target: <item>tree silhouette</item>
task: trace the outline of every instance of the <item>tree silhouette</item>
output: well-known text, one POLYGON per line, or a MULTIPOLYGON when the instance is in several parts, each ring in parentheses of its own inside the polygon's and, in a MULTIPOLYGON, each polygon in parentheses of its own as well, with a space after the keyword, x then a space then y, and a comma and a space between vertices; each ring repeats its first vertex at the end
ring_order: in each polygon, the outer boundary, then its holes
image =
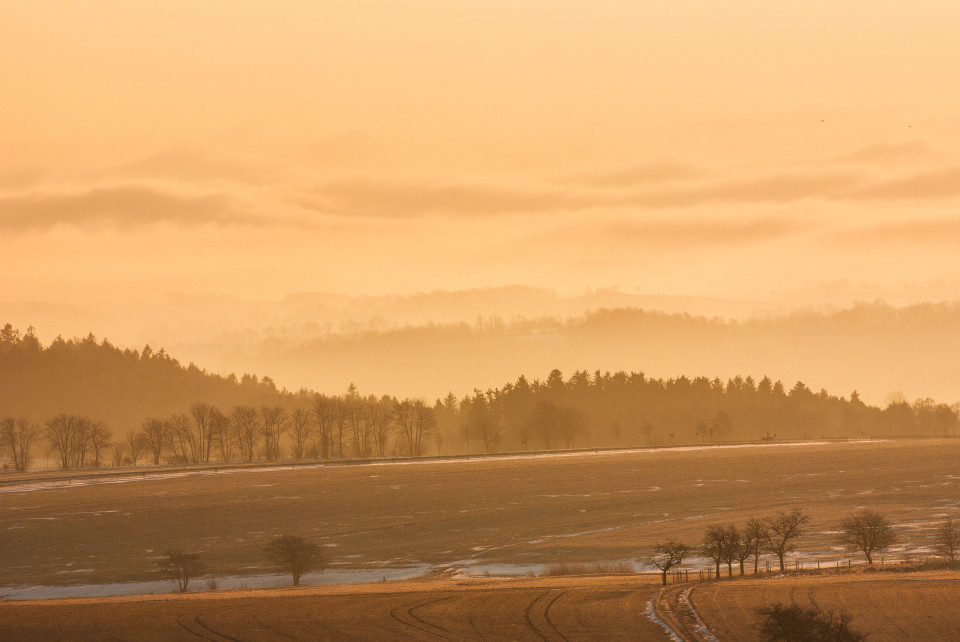
POLYGON ((39 436, 39 428, 25 418, 6 417, 0 420, 0 451, 5 451, 13 462, 16 471, 23 472, 27 470, 32 462, 31 451, 32 446, 39 436))
POLYGON ((948 559, 951 563, 956 561, 957 552, 960 547, 960 529, 954 519, 948 518, 941 522, 935 536, 935 547, 938 553, 948 559))
POLYGON ((660 570, 662 574, 662 582, 663 586, 667 586, 667 572, 671 569, 681 564, 683 560, 689 553, 689 547, 679 541, 671 539, 665 542, 658 542, 654 547, 653 552, 648 560, 650 564, 654 566, 660 570))
POLYGON ((790 511, 780 510, 773 516, 768 517, 763 520, 763 534, 767 548, 778 557, 781 572, 785 571, 784 560, 785 555, 793 550, 796 539, 802 535, 804 526, 811 519, 799 507, 790 511))
POLYGON ((155 418, 151 418, 144 421, 141 427, 141 438, 152 458, 154 465, 160 464, 163 450, 167 441, 168 428, 162 420, 155 418))
POLYGON ((704 534, 701 549, 703 556, 715 562, 716 573, 716 577, 720 578, 720 566, 722 562, 727 561, 730 557, 731 544, 730 539, 731 533, 728 526, 718 525, 712 525, 707 528, 704 534))
POLYGON ((869 565, 873 564, 872 554, 887 548, 896 541, 896 535, 887 518, 881 513, 868 509, 861 509, 851 514, 841 522, 840 529, 839 542, 850 548, 863 552, 869 565))
POLYGON ((164 559, 160 562, 161 572, 165 578, 176 580, 179 592, 183 593, 187 592, 191 580, 203 572, 205 565, 199 552, 183 552, 179 547, 166 550, 164 559))
POLYGON ((283 535, 273 539, 267 547, 267 553, 274 564, 287 570, 291 573, 294 586, 298 586, 303 574, 323 566, 324 560, 320 547, 315 543, 297 535, 283 535))
POLYGON ((293 438, 293 455, 295 459, 303 459, 307 443, 313 434, 314 428, 314 424, 313 417, 310 411, 302 408, 296 408, 290 415, 290 420, 291 434, 293 438))
POLYGON ((749 546, 754 559, 754 576, 758 571, 758 563, 761 550, 766 538, 763 522, 754 518, 749 518, 743 533, 744 540, 749 546))

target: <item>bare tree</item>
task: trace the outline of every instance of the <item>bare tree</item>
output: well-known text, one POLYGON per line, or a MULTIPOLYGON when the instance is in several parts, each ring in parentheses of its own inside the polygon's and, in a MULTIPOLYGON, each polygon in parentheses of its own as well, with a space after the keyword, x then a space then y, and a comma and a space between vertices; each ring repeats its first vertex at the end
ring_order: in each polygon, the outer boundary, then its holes
POLYGON ((345 397, 345 406, 347 414, 347 422, 350 429, 352 456, 365 459, 370 453, 370 427, 367 422, 366 401, 361 397, 355 384, 351 383, 345 397))
POLYGON ((280 442, 282 435, 286 432, 288 425, 288 421, 286 412, 283 408, 276 406, 272 407, 264 406, 261 409, 261 418, 260 427, 264 441, 264 450, 265 458, 269 461, 275 461, 279 459, 281 455, 280 442))
POLYGON ((84 465, 87 446, 89 442, 91 422, 88 418, 79 415, 65 414, 60 414, 45 423, 44 435, 51 446, 51 450, 56 450, 60 458, 62 469, 68 469, 72 467, 80 468, 84 465))
POLYGON ((754 548, 754 541, 750 532, 749 526, 742 531, 738 530, 735 526, 731 526, 730 554, 732 559, 737 561, 739 565, 739 575, 744 576, 744 565, 746 560, 753 554, 754 548))
POLYGON ((89 444, 94 456, 93 467, 100 467, 101 463, 101 455, 103 451, 111 445, 112 432, 104 422, 96 422, 90 426, 89 444))
POLYGON ((144 435, 140 432, 129 430, 126 434, 125 439, 127 447, 129 451, 134 466, 136 466, 139 458, 143 453, 146 446, 144 435))
POLYGON ((230 423, 233 434, 240 451, 241 459, 248 462, 253 460, 257 437, 259 422, 258 412, 254 408, 247 406, 236 406, 231 414, 230 423))
POLYGON ((740 534, 735 525, 731 524, 724 527, 723 550, 723 561, 728 565, 728 577, 732 577, 732 565, 734 560, 737 559, 737 550, 740 537, 740 534))
POLYGON ((210 458, 211 444, 213 436, 213 425, 212 418, 214 406, 203 402, 196 402, 190 406, 189 413, 192 420, 193 435, 190 441, 193 447, 191 454, 191 462, 209 462, 210 458))
POLYGON ((306 446, 314 431, 314 420, 310 411, 300 408, 296 408, 290 415, 290 424, 293 438, 294 458, 299 459, 303 459, 306 446))
POLYGON ((313 412, 316 420, 317 436, 320 443, 320 457, 327 460, 330 456, 331 436, 333 431, 334 423, 334 403, 326 394, 319 394, 314 397, 314 403, 313 412))
POLYGON ((436 431, 436 419, 433 409, 422 399, 406 399, 396 404, 394 412, 399 429, 399 439, 409 456, 421 456, 424 452, 428 438, 436 431))
POLYGON ((152 458, 154 465, 160 465, 162 454, 167 442, 167 425, 162 420, 155 418, 146 419, 141 428, 141 433, 143 441, 152 458))
POLYGON ((785 555, 793 550, 795 540, 801 536, 805 525, 811 519, 799 507, 790 511, 780 510, 773 516, 765 518, 763 522, 765 543, 768 550, 777 555, 781 572, 785 571, 784 560, 785 555))
POLYGON ((842 521, 840 527, 839 542, 852 549, 862 551, 869 565, 873 564, 872 553, 884 550, 896 541, 896 534, 893 530, 887 518, 881 513, 868 509, 863 509, 852 513, 842 521))
POLYGON ((118 441, 113 444, 112 450, 113 454, 111 464, 114 467, 118 467, 124 465, 124 458, 126 447, 124 441, 118 441))
POLYGON ((269 557, 277 565, 291 572, 294 586, 298 586, 302 575, 311 570, 322 567, 324 563, 321 549, 316 543, 296 535, 283 535, 273 539, 266 548, 269 557))
POLYGON ((720 578, 720 565, 726 559, 729 547, 728 540, 728 532, 727 528, 721 525, 712 525, 707 528, 704 534, 701 550, 703 556, 711 560, 715 563, 716 573, 716 577, 720 578))
POLYGON ((960 547, 960 529, 952 518, 948 518, 942 521, 935 536, 935 549, 941 555, 947 558, 951 563, 956 561, 957 552, 960 547))
POLYGON ((188 591, 190 580, 202 573, 205 567, 204 563, 199 552, 187 553, 178 548, 167 549, 164 559, 160 563, 161 572, 165 578, 176 580, 179 592, 184 593, 188 591))
POLYGON ((366 410, 367 416, 366 421, 369 426, 375 455, 382 457, 386 455, 389 438, 394 428, 394 418, 391 409, 394 400, 386 396, 378 399, 372 395, 367 399, 366 410))
POLYGON ((51 450, 56 450, 59 456, 61 468, 66 469, 70 468, 71 458, 71 438, 73 415, 59 414, 45 423, 44 436, 51 446, 51 450))
POLYGON ((177 462, 182 463, 192 461, 197 448, 188 415, 184 413, 175 413, 164 421, 165 432, 167 439, 167 445, 177 462))
POLYGON ((31 455, 31 448, 33 443, 39 435, 39 430, 37 426, 25 418, 6 417, 0 420, 0 450, 6 451, 12 460, 16 471, 23 472, 28 469, 32 460, 31 455))
POLYGON ((78 416, 74 424, 71 447, 73 459, 72 466, 79 469, 85 466, 87 450, 90 448, 93 429, 93 423, 88 417, 82 416, 78 416))
POLYGON ((766 539, 765 528, 763 522, 754 518, 749 518, 744 531, 744 537, 749 541, 751 548, 751 554, 754 558, 754 576, 758 571, 758 565, 761 549, 766 539))
POLYGON ((219 456, 221 462, 232 461, 235 442, 230 433, 230 420, 218 407, 212 407, 208 421, 210 426, 211 444, 216 443, 219 448, 219 456))
POLYGON ((670 569, 681 564, 684 558, 689 554, 690 550, 686 545, 672 539, 665 542, 658 542, 653 549, 653 553, 648 560, 649 563, 661 571, 663 587, 667 585, 667 574, 670 569))
POLYGON ((333 436, 335 440, 336 450, 337 457, 342 459, 344 456, 343 442, 349 417, 349 404, 343 397, 335 396, 333 404, 333 424, 334 432, 333 436))

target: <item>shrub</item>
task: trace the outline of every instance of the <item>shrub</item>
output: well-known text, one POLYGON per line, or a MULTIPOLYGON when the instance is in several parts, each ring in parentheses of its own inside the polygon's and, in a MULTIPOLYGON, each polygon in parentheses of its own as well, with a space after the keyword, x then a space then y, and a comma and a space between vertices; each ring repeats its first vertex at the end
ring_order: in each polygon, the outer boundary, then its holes
POLYGON ((860 642, 868 637, 850 627, 852 618, 843 612, 835 614, 831 611, 826 612, 814 607, 805 608, 798 605, 785 606, 779 602, 769 606, 761 607, 756 610, 760 620, 756 627, 763 639, 772 642, 860 642))
POLYGON ((571 563, 563 562, 550 564, 537 574, 542 577, 551 576, 586 575, 595 574, 616 574, 635 573, 634 565, 629 562, 623 561, 613 562, 571 563))
POLYGON ((168 549, 165 553, 165 557, 161 562, 161 571, 165 577, 177 581, 179 591, 183 593, 187 592, 190 580, 200 574, 205 567, 200 552, 186 553, 179 549, 168 549))

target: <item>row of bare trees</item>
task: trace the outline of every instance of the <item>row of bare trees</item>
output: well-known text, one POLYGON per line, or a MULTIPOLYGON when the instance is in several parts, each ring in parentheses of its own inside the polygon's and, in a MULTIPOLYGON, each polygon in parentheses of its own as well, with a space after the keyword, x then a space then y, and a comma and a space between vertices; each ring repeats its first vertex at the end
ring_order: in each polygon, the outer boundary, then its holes
POLYGON ((104 422, 96 421, 86 416, 62 413, 57 415, 45 423, 42 434, 50 447, 50 452, 56 455, 62 469, 82 468, 88 465, 99 467, 105 463, 104 455, 112 443, 112 432, 104 422))
MULTIPOLYGON (((702 556, 715 564, 716 577, 720 578, 721 564, 726 564, 729 578, 733 575, 733 563, 739 563, 739 575, 744 575, 745 562, 753 557, 754 575, 758 572, 759 556, 766 551, 777 557, 780 571, 785 571, 785 556, 793 551, 810 518, 801 508, 790 510, 779 510, 774 515, 758 519, 749 519, 744 527, 740 528, 733 524, 711 525, 706 529, 699 551, 702 556)), ((885 514, 868 509, 861 509, 852 513, 842 520, 837 537, 838 543, 863 554, 868 565, 872 565, 874 554, 886 550, 897 541, 897 533, 885 514)), ((677 540, 656 543, 648 562, 662 572, 664 586, 668 572, 696 550, 677 540)), ((934 550, 952 563, 957 561, 957 555, 960 550, 960 529, 954 519, 946 519, 940 524, 935 536, 934 550)))
POLYGON ((345 395, 301 395, 300 403, 292 409, 277 405, 238 405, 227 414, 213 404, 197 401, 185 412, 145 419, 138 429, 128 431, 115 441, 105 423, 78 414, 58 414, 41 428, 24 418, 7 417, 0 420, 0 457, 8 457, 18 471, 30 467, 32 449, 41 438, 48 444, 48 455, 55 455, 62 469, 104 465, 107 448, 112 448, 114 465, 146 463, 197 463, 264 460, 275 461, 285 457, 318 459, 383 457, 392 455, 423 456, 433 443, 439 449, 441 442, 435 408, 421 399, 398 399, 387 396, 361 396, 352 383, 345 395))
POLYGON ((167 460, 201 463, 217 460, 224 461, 264 459, 272 462, 288 455, 284 444, 289 444, 289 456, 298 459, 306 458, 381 457, 391 454, 418 456, 426 452, 429 440, 436 436, 436 421, 433 408, 421 399, 397 400, 391 397, 361 397, 352 385, 345 396, 315 395, 311 408, 299 407, 289 411, 279 406, 237 406, 228 414, 207 403, 194 403, 187 413, 178 413, 164 419, 148 418, 139 429, 128 434, 124 446, 134 463, 143 454, 155 465, 167 460))

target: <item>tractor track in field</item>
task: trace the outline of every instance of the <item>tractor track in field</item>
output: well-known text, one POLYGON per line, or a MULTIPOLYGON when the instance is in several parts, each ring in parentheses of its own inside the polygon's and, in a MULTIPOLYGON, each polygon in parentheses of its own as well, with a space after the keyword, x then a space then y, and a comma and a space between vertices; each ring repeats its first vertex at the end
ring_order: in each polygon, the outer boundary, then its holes
POLYGON ((553 591, 545 591, 539 594, 526 608, 524 612, 524 618, 530 628, 545 642, 551 642, 558 639, 568 642, 568 638, 562 633, 550 617, 550 608, 567 592, 562 590, 546 602, 545 598, 553 591), (542 610, 538 605, 543 604, 542 610), (535 620, 542 620, 542 622, 535 622, 535 620))
POLYGON ((415 611, 423 607, 458 598, 456 595, 452 595, 426 601, 415 605, 408 608, 404 611, 403 607, 396 607, 390 610, 391 617, 396 621, 432 636, 439 637, 445 639, 455 639, 456 636, 448 629, 439 625, 434 624, 418 616, 415 611))
POLYGON ((192 624, 187 623, 191 621, 189 617, 184 615, 177 618, 177 622, 181 628, 194 636, 213 642, 223 642, 223 640, 228 640, 232 642, 240 642, 240 640, 215 630, 211 628, 203 622, 199 614, 192 618, 192 624))

